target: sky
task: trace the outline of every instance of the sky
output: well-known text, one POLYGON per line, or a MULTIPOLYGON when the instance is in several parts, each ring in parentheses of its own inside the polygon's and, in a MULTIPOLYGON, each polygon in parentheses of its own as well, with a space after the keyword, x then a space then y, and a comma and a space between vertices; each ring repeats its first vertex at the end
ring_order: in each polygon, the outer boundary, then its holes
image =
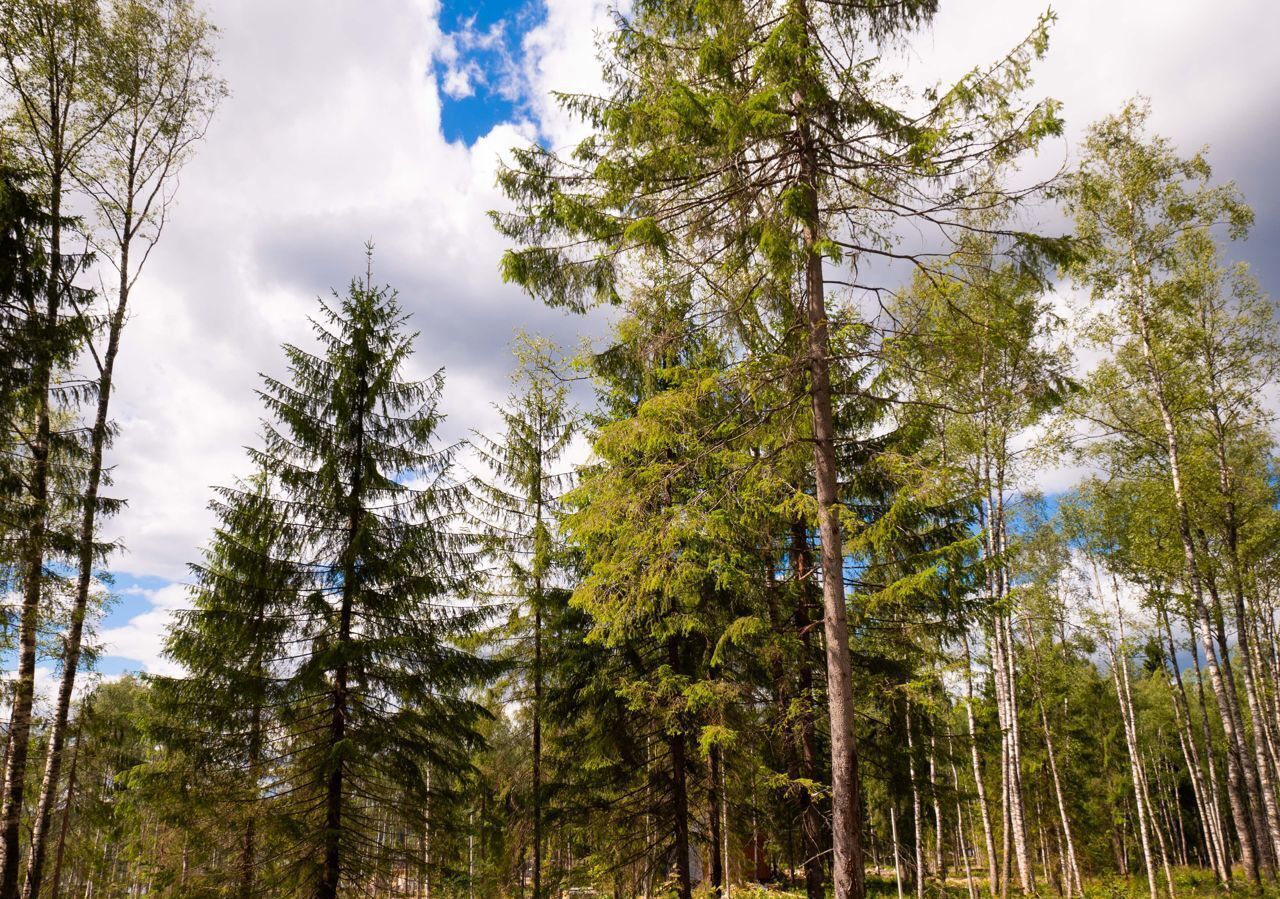
MULTIPOLYGON (((546 308, 501 282, 497 269, 503 246, 486 213, 504 206, 493 179, 500 154, 534 139, 561 148, 580 137, 583 128, 556 107, 551 91, 589 90, 598 85, 597 40, 610 26, 609 4, 592 0, 442 0, 205 0, 219 33, 220 68, 232 91, 184 172, 168 225, 133 295, 113 402, 120 433, 110 454, 116 493, 129 507, 106 526, 123 547, 112 563, 116 604, 98 627, 101 674, 169 670, 159 651, 171 611, 186 606, 186 568, 210 533, 209 488, 247 473, 244 446, 254 443, 261 413, 254 391, 261 373, 283 375, 281 342, 306 343, 315 297, 344 288, 363 267, 364 242, 375 242, 374 279, 394 285, 419 334, 411 375, 446 368, 444 439, 496 428, 492 405, 507 393, 511 338, 520 327, 572 346, 600 324, 546 308)), ((1061 0, 1049 50, 1033 91, 1062 100, 1070 136, 1044 150, 1043 165, 1071 162, 1074 139, 1092 122, 1140 91, 1153 101, 1153 126, 1186 153, 1209 143, 1217 176, 1236 180, 1258 213, 1254 235, 1238 255, 1252 262, 1266 290, 1280 293, 1280 181, 1272 176, 1280 128, 1280 58, 1271 45, 1280 28, 1280 5, 1234 0, 1208 4, 1162 0, 1061 0)), ((940 15, 904 53, 908 79, 921 83, 947 79, 1000 56, 1031 29, 1041 8, 1028 0, 942 0, 940 15)), ((1067 470, 1043 473, 1040 487, 1061 491, 1074 475, 1067 470)))

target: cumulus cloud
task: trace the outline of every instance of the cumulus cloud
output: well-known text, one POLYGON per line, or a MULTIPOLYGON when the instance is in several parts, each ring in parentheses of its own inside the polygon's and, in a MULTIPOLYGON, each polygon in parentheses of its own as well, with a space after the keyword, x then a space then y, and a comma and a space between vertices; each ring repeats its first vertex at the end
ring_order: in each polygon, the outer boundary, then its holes
MULTIPOLYGON (((110 458, 115 467, 115 494, 129 499, 129 507, 108 526, 127 548, 114 563, 119 571, 178 580, 210 530, 209 487, 247 473, 242 446, 254 442, 261 410, 253 394, 260 372, 282 374, 281 342, 307 343, 314 299, 363 271, 363 241, 374 238, 376 279, 396 285, 420 335, 413 375, 446 366, 446 440, 495 426, 490 405, 508 392, 509 342, 518 326, 568 344, 598 324, 543 308, 497 278, 502 246, 485 213, 504 204, 493 183, 498 157, 535 138, 561 148, 580 138, 584 126, 559 109, 551 91, 599 91, 598 40, 612 27, 606 0, 545 0, 532 8, 536 21, 442 31, 436 0, 371 0, 358 4, 327 0, 220 0, 208 6, 221 31, 222 70, 233 92, 187 170, 166 232, 138 286, 120 360, 114 408, 121 431, 110 458), (483 88, 519 98, 510 116, 469 145, 444 138, 441 105, 483 88)), ((1072 135, 1138 90, 1152 96, 1155 125, 1188 150, 1212 141, 1219 172, 1237 177, 1260 214, 1253 254, 1280 239, 1278 192, 1269 174, 1277 128, 1271 87, 1280 81, 1280 58, 1265 43, 1280 26, 1280 8, 1230 0, 1208 7, 1146 0, 1076 0, 1061 10, 1048 61, 1039 70, 1037 90, 1063 100, 1072 135)), ((949 78, 1002 53, 1030 28, 1036 11, 1019 0, 952 0, 906 57, 910 77, 925 81, 949 78)), ((145 613, 101 635, 109 652, 149 670, 162 670, 160 635, 184 593, 177 585, 154 592, 145 613)), ((1263 265, 1264 284, 1278 272, 1263 265)))
POLYGON ((259 372, 281 373, 280 342, 307 343, 314 300, 363 270, 363 242, 376 241, 375 278, 395 284, 421 335, 416 366, 420 375, 444 364, 451 378, 445 404, 461 411, 449 427, 460 433, 473 424, 467 412, 499 394, 507 365, 506 343, 519 322, 569 338, 573 325, 500 284, 495 272, 502 248, 485 214, 501 201, 492 185, 497 151, 531 139, 532 133, 514 124, 500 125, 471 148, 444 140, 440 128, 441 94, 430 62, 443 43, 433 3, 334 4, 323 14, 311 3, 263 4, 232 0, 214 9, 222 34, 223 70, 234 91, 184 175, 172 221, 137 289, 120 362, 115 405, 121 433, 112 453, 118 493, 130 506, 111 525, 128 550, 115 562, 120 571, 177 578, 208 532, 208 489, 246 471, 242 447, 254 441, 260 413, 254 394, 259 372))
POLYGON ((529 30, 523 41, 525 78, 529 86, 529 104, 540 133, 553 146, 565 146, 586 135, 585 124, 565 111, 556 99, 555 93, 601 94, 603 86, 599 56, 601 40, 610 33, 614 23, 612 9, 626 10, 630 4, 624 1, 616 3, 599 0, 544 0, 545 16, 539 24, 529 30))
POLYGON ((190 597, 186 587, 178 582, 155 590, 137 588, 130 591, 146 598, 151 607, 130 619, 126 624, 103 629, 98 636, 103 654, 132 663, 145 672, 156 674, 176 674, 181 672, 181 668, 163 657, 164 640, 176 612, 190 607, 190 597))

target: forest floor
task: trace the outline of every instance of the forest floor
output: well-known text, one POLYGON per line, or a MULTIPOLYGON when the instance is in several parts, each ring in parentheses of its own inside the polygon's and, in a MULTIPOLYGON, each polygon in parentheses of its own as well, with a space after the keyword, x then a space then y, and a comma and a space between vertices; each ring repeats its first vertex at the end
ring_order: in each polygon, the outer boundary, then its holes
MULTIPOLYGON (((1149 899, 1150 894, 1145 878, 1112 876, 1087 879, 1085 885, 1085 899, 1149 899)), ((1174 869, 1175 899, 1205 899, 1226 894, 1219 889, 1211 873, 1197 869, 1174 869)), ((806 899, 803 887, 753 885, 733 887, 733 899, 806 899)), ((969 899, 968 888, 963 878, 950 878, 944 885, 930 881, 925 890, 926 899, 969 899)), ((897 899, 898 893, 894 877, 868 876, 867 893, 869 899, 897 899)), ((1231 895, 1280 899, 1280 891, 1271 887, 1260 892, 1245 890, 1241 884, 1231 895)), ((981 899, 989 897, 984 879, 974 883, 981 899)), ((904 883, 903 899, 915 899, 914 891, 904 883)), ((1060 895, 1056 890, 1048 889, 1040 894, 1045 897, 1055 897, 1060 895)), ((1158 889, 1162 898, 1167 890, 1162 880, 1158 889)))

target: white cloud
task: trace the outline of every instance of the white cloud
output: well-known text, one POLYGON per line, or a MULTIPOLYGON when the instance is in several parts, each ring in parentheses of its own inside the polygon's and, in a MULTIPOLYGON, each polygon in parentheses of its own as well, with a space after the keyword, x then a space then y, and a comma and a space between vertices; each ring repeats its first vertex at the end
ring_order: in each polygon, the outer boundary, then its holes
POLYGON ((528 32, 524 39, 524 64, 532 112, 541 132, 553 146, 565 146, 582 138, 587 133, 584 124, 563 111, 552 92, 601 93, 603 86, 598 52, 600 39, 608 35, 614 26, 611 11, 614 7, 625 10, 631 5, 624 0, 614 3, 603 0, 545 0, 545 18, 542 23, 528 32))
POLYGON ((492 87, 498 95, 510 100, 516 99, 521 91, 516 66, 507 45, 507 21, 500 19, 483 30, 477 29, 474 16, 462 22, 461 27, 444 35, 442 43, 434 55, 443 64, 444 72, 441 85, 447 97, 457 100, 472 96, 480 85, 492 87))
MULTIPOLYGON (((241 446, 254 442, 261 409, 253 394, 259 371, 282 373, 281 341, 307 342, 314 299, 363 269, 362 242, 372 236, 377 244, 374 276, 394 283, 422 336, 416 370, 450 369, 445 402, 451 436, 479 423, 474 413, 505 392, 506 345, 520 324, 568 337, 577 324, 500 284, 496 270, 502 247, 485 214, 503 201, 493 185, 498 153, 533 138, 528 125, 500 124, 471 148, 444 140, 440 127, 440 95, 430 60, 445 45, 431 3, 329 4, 324 14, 311 2, 269 4, 229 0, 212 10, 222 30, 223 71, 234 91, 184 175, 172 221, 138 287, 120 361, 114 410, 121 432, 109 460, 116 465, 116 494, 129 498, 129 507, 110 527, 128 549, 116 562, 118 570, 178 579, 209 531, 208 489, 246 471, 241 446)), ((492 30, 475 41, 497 40, 492 30)))
POLYGON ((451 66, 447 69, 442 83, 442 87, 448 97, 454 99, 460 99, 468 97, 475 93, 475 76, 479 67, 473 63, 469 65, 451 66))
POLYGON ((123 625, 102 630, 98 636, 104 655, 134 663, 140 671, 157 674, 177 674, 182 672, 179 666, 163 657, 164 640, 173 619, 174 611, 190 608, 190 597, 185 585, 176 583, 154 590, 137 589, 130 592, 147 597, 151 607, 135 616, 123 625))
MULTIPOLYGON (((511 333, 520 326, 570 344, 585 321, 547 310, 498 280, 497 265, 503 246, 484 213, 504 203, 493 184, 498 155, 537 136, 560 148, 580 138, 584 127, 559 109, 550 92, 600 89, 596 41, 612 27, 605 0, 544 0, 544 19, 524 35, 511 70, 468 69, 467 52, 497 38, 492 29, 458 38, 441 32, 435 0, 372 0, 357 5, 333 0, 220 0, 206 4, 221 30, 222 69, 234 91, 186 171, 168 229, 136 292, 120 362, 114 405, 121 433, 111 454, 118 494, 131 504, 109 527, 128 547, 114 563, 120 571, 179 579, 210 531, 209 488, 247 472, 241 446, 254 442, 260 410, 253 393, 259 371, 282 372, 281 341, 306 342, 314 297, 344 283, 363 266, 361 243, 371 235, 377 243, 376 276, 397 285, 421 335, 416 372, 448 366, 446 438, 493 424, 490 403, 506 395, 511 333), (500 123, 470 147, 441 134, 441 102, 476 90, 481 81, 528 97, 517 121, 500 123)), ((1280 209, 1270 182, 1271 86, 1280 82, 1280 59, 1265 43, 1280 27, 1280 9, 1237 0, 1207 6, 1140 0, 1075 0, 1064 7, 1037 89, 1063 99, 1073 134, 1139 89, 1153 96, 1156 126, 1187 148, 1212 140, 1221 172, 1239 175, 1266 222, 1280 209)), ((1019 0, 953 0, 927 34, 913 42, 914 77, 931 80, 995 58, 1030 28, 1036 11, 1019 0)), ((155 592, 150 610, 101 635, 110 653, 161 671, 160 636, 183 591, 176 586, 155 592)))

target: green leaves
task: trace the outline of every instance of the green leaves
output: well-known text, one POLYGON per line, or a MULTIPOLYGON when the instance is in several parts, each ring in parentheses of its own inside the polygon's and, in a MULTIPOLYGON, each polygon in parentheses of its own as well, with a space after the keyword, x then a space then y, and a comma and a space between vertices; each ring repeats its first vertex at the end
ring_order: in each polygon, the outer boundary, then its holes
POLYGON ((654 219, 646 217, 630 222, 623 231, 622 244, 626 246, 647 247, 664 253, 668 245, 667 235, 663 232, 654 219))

